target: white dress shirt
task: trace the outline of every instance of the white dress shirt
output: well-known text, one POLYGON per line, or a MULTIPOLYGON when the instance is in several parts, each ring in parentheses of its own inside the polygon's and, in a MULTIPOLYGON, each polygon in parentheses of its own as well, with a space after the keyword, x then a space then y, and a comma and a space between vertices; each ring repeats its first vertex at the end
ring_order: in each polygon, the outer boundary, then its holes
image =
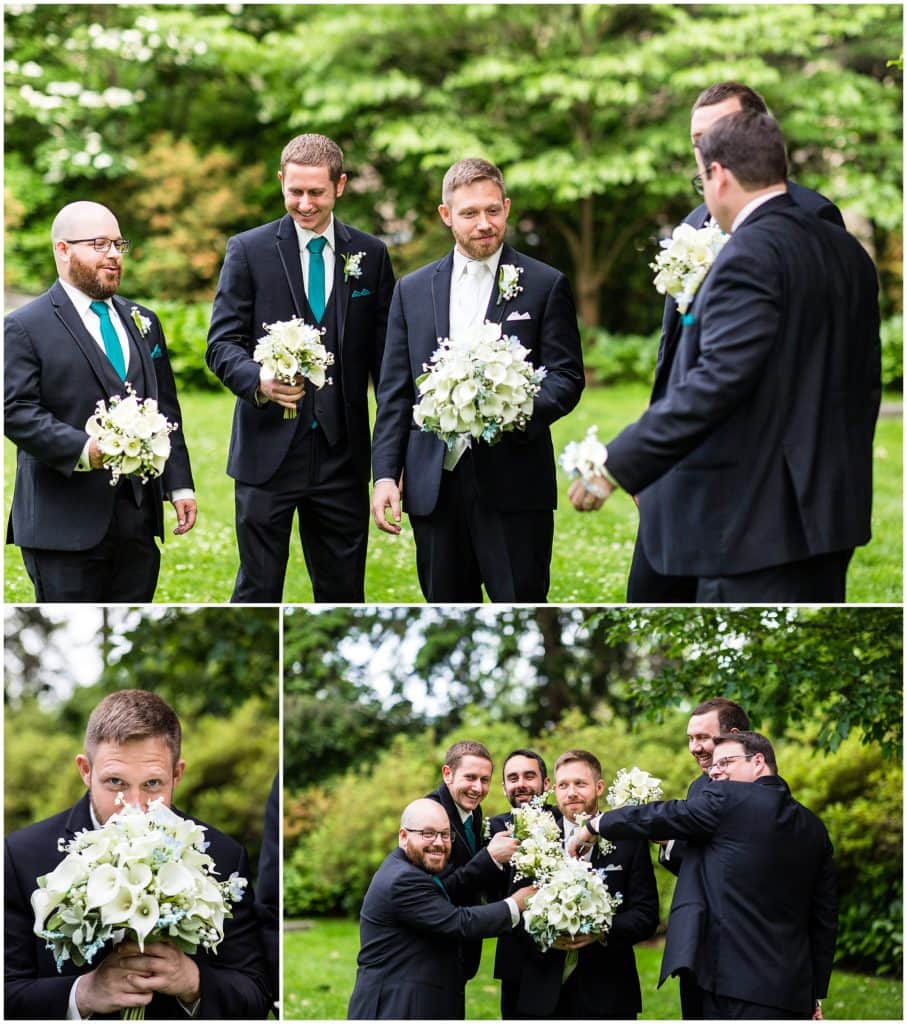
POLYGON ((301 264, 305 291, 308 297, 309 285, 309 265, 311 254, 307 247, 308 242, 314 238, 323 237, 327 242, 322 252, 325 275, 325 288, 324 301, 326 307, 333 288, 336 253, 334 217, 331 213, 331 219, 322 235, 316 233, 299 225, 295 220, 294 224, 299 244, 301 264))
POLYGON ((501 254, 500 246, 492 255, 482 260, 472 260, 458 249, 454 248, 449 307, 449 321, 450 335, 454 336, 466 329, 484 322, 484 318, 496 280, 501 254), (479 271, 478 276, 470 280, 469 270, 479 271))
POLYGON ((780 195, 786 194, 787 190, 786 186, 782 186, 772 191, 759 196, 755 198, 748 203, 739 211, 734 220, 731 227, 732 234, 755 210, 766 202, 780 195))

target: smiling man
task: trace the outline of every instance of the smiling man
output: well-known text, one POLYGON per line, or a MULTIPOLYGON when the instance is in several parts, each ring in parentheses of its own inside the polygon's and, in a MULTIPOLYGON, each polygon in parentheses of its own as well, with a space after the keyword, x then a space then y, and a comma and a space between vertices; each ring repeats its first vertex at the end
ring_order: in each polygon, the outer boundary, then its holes
POLYGON ((458 875, 442 874, 457 843, 443 807, 425 797, 408 804, 401 817, 397 849, 390 853, 374 876, 365 895, 360 917, 361 942, 356 979, 348 1010, 349 1019, 462 1019, 465 1014, 465 984, 468 979, 461 950, 464 941, 481 943, 481 938, 505 934, 518 925, 521 913, 534 889, 525 887, 505 899, 479 907, 462 906, 458 875))
POLYGON ((298 514, 300 539, 316 602, 358 603, 363 601, 369 506, 370 435, 368 413, 368 383, 378 379, 394 277, 386 246, 379 239, 342 223, 332 212, 347 183, 341 148, 324 136, 311 134, 294 137, 283 150, 278 174, 287 215, 230 238, 213 306, 206 359, 210 368, 237 397, 226 472, 235 480, 236 531, 240 560, 232 602, 281 602, 294 514, 298 514), (264 335, 263 325, 296 318, 323 329, 322 342, 335 358, 328 374, 333 382, 317 390, 299 378, 290 384, 271 379, 252 357, 257 340, 264 335), (285 419, 285 410, 297 410, 296 418, 285 419))
MULTIPOLYGON (((164 940, 147 943, 142 953, 132 941, 101 949, 93 964, 77 967, 67 960, 59 973, 45 943, 34 935, 30 897, 37 887, 37 878, 52 871, 64 858, 57 841, 103 825, 118 809, 120 800, 146 809, 151 800, 160 798, 169 808, 186 766, 180 755, 182 729, 175 713, 160 697, 143 690, 122 690, 109 695, 94 709, 88 721, 84 750, 75 760, 87 792, 73 808, 8 835, 5 842, 5 916, 4 929, 5 1013, 7 1019, 75 1020, 144 1007, 148 1019, 265 1019, 269 1008, 265 968, 250 886, 233 909, 216 956, 203 950, 189 956, 164 940)), ((240 844, 206 824, 205 839, 219 879, 236 872, 247 880, 250 876, 248 857, 240 844)))
POLYGON ((549 426, 576 406, 584 383, 580 341, 573 298, 564 274, 513 249, 504 241, 510 207, 501 171, 488 161, 471 158, 456 162, 444 176, 439 216, 452 233, 455 248, 443 258, 401 279, 394 292, 378 395, 373 448, 374 488, 371 511, 380 530, 399 535, 402 509, 408 513, 415 541, 419 582, 429 602, 482 602, 483 585, 491 601, 544 603, 548 592, 556 494, 554 457, 549 426), (442 338, 460 336, 487 321, 500 322, 504 334, 518 338, 533 366, 547 369, 526 430, 509 432, 493 447, 480 442, 449 452, 438 437, 413 426, 416 382, 442 338))
POLYGON ((113 212, 99 203, 80 201, 63 206, 50 228, 58 280, 47 292, 5 317, 5 434, 17 447, 16 479, 6 542, 18 544, 38 602, 151 602, 157 583, 161 556, 154 537, 164 538, 163 497, 173 502, 177 518, 176 535, 187 533, 197 520, 189 458, 182 428, 182 417, 161 323, 151 310, 127 301, 118 294, 126 254, 130 247, 113 212), (113 488, 97 440, 84 429, 98 402, 125 395, 129 386, 139 398, 157 399, 160 411, 178 427, 170 436, 171 452, 161 477, 143 484, 138 478, 123 476, 113 488))

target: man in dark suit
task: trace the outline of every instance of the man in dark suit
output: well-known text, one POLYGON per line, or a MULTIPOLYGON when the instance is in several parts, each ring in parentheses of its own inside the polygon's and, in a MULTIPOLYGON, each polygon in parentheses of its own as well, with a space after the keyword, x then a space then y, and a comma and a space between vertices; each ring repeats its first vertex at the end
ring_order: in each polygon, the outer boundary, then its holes
POLYGON ((397 849, 390 853, 374 876, 366 894, 360 916, 361 943, 356 979, 348 1010, 349 1019, 462 1019, 465 1015, 465 982, 459 950, 461 941, 503 934, 518 926, 521 913, 534 889, 525 887, 505 899, 483 906, 461 906, 457 876, 443 873, 451 852, 452 833, 444 809, 435 801, 424 798, 409 804, 402 816, 397 849))
MULTIPOLYGON (((507 872, 503 865, 508 864, 516 845, 503 834, 497 837, 493 848, 489 849, 485 838, 481 802, 487 795, 493 770, 492 758, 486 747, 477 741, 465 740, 454 743, 446 752, 442 772, 443 783, 426 797, 440 804, 444 810, 454 839, 447 866, 442 876, 446 883, 452 874, 459 872, 464 884, 457 885, 461 905, 478 905, 487 892, 499 893, 507 872), (497 867, 497 873, 475 875, 475 868, 483 870, 490 859, 497 867)), ((466 981, 476 975, 480 962, 482 945, 480 940, 461 942, 462 971, 466 981)))
MULTIPOLYGON (((768 115, 745 110, 717 120, 698 141, 696 153, 707 203, 718 225, 731 234, 694 297, 675 348, 662 361, 649 410, 607 446, 606 474, 592 484, 606 498, 617 483, 639 499, 640 542, 652 567, 662 575, 695 576, 697 602, 844 601, 847 567, 855 547, 869 541, 872 492, 872 442, 881 393, 878 288, 873 262, 853 237, 795 204, 786 190, 787 162, 781 131, 768 115)), ((570 499, 587 509, 598 508, 604 500, 576 481, 570 499)))
POLYGON ((118 296, 123 260, 130 243, 121 236, 117 219, 109 209, 91 201, 67 204, 55 218, 51 232, 59 279, 47 292, 5 317, 5 433, 17 446, 17 469, 6 543, 18 544, 38 602, 151 602, 157 583, 161 556, 154 537, 164 538, 163 495, 169 496, 177 514, 176 535, 191 531, 196 519, 196 505, 180 410, 161 323, 152 311, 118 296), (129 383, 138 397, 156 399, 161 413, 179 428, 170 435, 171 452, 162 476, 145 484, 125 476, 112 488, 96 438, 90 438, 85 428, 99 401, 125 395, 129 383))
POLYGON ((504 240, 510 204, 499 169, 485 160, 467 159, 454 164, 445 175, 439 212, 454 237, 455 249, 444 258, 401 279, 394 292, 379 390, 373 447, 374 489, 371 511, 379 528, 394 535, 401 531, 401 489, 415 539, 420 586, 428 602, 482 602, 482 584, 492 602, 544 602, 548 592, 556 499, 555 465, 549 426, 576 406, 584 383, 580 341, 573 298, 566 278, 561 273, 512 249, 504 240), (413 425, 416 382, 442 338, 458 336, 487 320, 500 323, 504 334, 516 337, 529 352, 528 361, 547 370, 526 431, 510 431, 494 446, 480 442, 448 452, 440 438, 413 425), (511 289, 506 285, 512 276, 518 281, 511 289))
MULTIPOLYGON (((736 703, 725 697, 705 699, 692 710, 687 729, 688 746, 691 754, 700 769, 700 773, 689 786, 686 799, 690 800, 709 783, 715 745, 715 737, 719 735, 750 730, 749 720, 744 710, 736 703)), ((681 868, 686 858, 698 864, 702 847, 678 838, 660 841, 659 863, 677 877, 671 907, 702 900, 699 870, 691 867, 681 874, 681 868)), ((664 977, 674 974, 678 976, 681 1007, 683 1019, 703 1019, 702 994, 691 973, 684 965, 683 952, 676 966, 672 960, 677 946, 670 935, 666 943, 663 969, 664 977)))
MULTIPOLYGON (((7 1019, 76 1019, 101 1016, 120 1016, 121 1011, 143 1006, 148 1019, 265 1019, 269 1008, 266 973, 250 885, 225 922, 223 940, 214 955, 201 949, 190 957, 165 940, 146 943, 143 954, 134 942, 102 947, 91 965, 76 967, 70 959, 58 973, 53 957, 32 930, 36 919, 29 902, 39 877, 52 871, 64 859, 57 839, 71 840, 78 832, 102 826, 119 808, 117 797, 146 809, 150 800, 159 797, 169 807, 186 765, 180 757, 180 724, 174 712, 160 697, 142 690, 122 690, 109 695, 92 711, 86 732, 85 751, 75 759, 88 791, 73 808, 8 835, 5 841, 5 1015, 7 1019)), ((226 879, 234 872, 249 880, 250 866, 242 845, 206 824, 205 838, 219 878, 226 879)))
POLYGON ((380 240, 336 220, 332 211, 346 184, 342 150, 321 134, 295 137, 283 150, 279 175, 287 214, 281 219, 244 232, 229 240, 213 308, 206 359, 209 367, 237 396, 227 470, 235 481, 236 529, 240 562, 232 602, 279 602, 282 597, 294 511, 298 512, 301 543, 316 602, 362 603, 369 518, 368 482, 370 445, 367 396, 369 377, 377 381, 394 278, 386 246, 380 240), (270 378, 252 357, 257 340, 264 335, 263 325, 297 318, 324 328, 323 343, 334 356, 330 383, 317 390, 299 378, 290 385, 270 378), (284 419, 285 409, 299 409, 295 419, 284 419))
POLYGON ((280 800, 280 778, 278 773, 274 778, 266 804, 258 875, 256 886, 255 909, 261 932, 268 973, 270 994, 273 1003, 279 1003, 280 982, 279 959, 281 925, 279 871, 281 857, 280 800))
MULTIPOLYGON (((647 557, 641 539, 643 533, 639 530, 628 577, 628 600, 635 603, 657 602, 662 603, 691 603, 695 601, 697 581, 696 576, 666 575, 655 571, 647 557)), ((768 113, 763 96, 746 85, 732 81, 723 81, 707 88, 697 97, 692 110, 690 131, 693 147, 709 127, 723 116, 741 110, 752 110, 768 113)), ((665 299, 655 376, 657 382, 661 376, 663 365, 669 364, 680 337, 682 327, 681 318, 676 299, 668 294, 665 299)), ((843 217, 834 203, 819 193, 788 180, 788 194, 797 205, 844 229, 843 217)), ((705 227, 711 219, 707 205, 703 202, 682 221, 697 229, 705 227)), ((585 497, 580 488, 575 488, 579 500, 585 497)), ((582 506, 575 501, 575 505, 582 510, 582 506)), ((653 402, 657 396, 653 390, 653 402)))
MULTIPOLYGON (((647 843, 638 841, 614 842, 614 849, 604 854, 597 846, 586 854, 612 894, 619 892, 623 900, 605 937, 596 935, 560 940, 553 949, 543 953, 524 931, 515 937, 513 954, 519 942, 521 956, 510 955, 501 968, 501 976, 509 982, 512 1017, 552 1019, 634 1019, 643 1007, 633 945, 652 937, 658 924, 658 897, 647 843), (568 968, 567 951, 578 951, 576 966, 568 968)), ((570 750, 561 755, 555 765, 555 790, 565 840, 578 829, 577 815, 598 813, 598 802, 605 789, 599 760, 587 750, 570 750)))
POLYGON ((831 974, 837 924, 837 904, 832 845, 822 821, 792 798, 788 785, 779 777, 772 745, 759 733, 741 732, 717 736, 711 783, 687 801, 659 802, 607 812, 578 832, 567 850, 580 849, 597 833, 612 839, 683 837, 702 847, 695 866, 684 860, 680 879, 690 870, 698 870, 700 899, 673 904, 668 926, 668 942, 674 946, 670 963, 667 943, 659 986, 682 959, 703 991, 703 1016, 708 1019, 809 1019, 817 1014, 831 974))

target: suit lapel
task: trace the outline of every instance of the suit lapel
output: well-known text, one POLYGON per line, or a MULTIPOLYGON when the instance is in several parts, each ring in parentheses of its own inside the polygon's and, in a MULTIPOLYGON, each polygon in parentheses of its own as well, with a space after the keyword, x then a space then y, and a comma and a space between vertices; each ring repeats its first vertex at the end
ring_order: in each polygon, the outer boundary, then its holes
POLYGON ((123 324, 133 343, 132 349, 137 352, 141 364, 145 387, 144 396, 157 400, 158 396, 157 378, 147 343, 142 336, 131 315, 132 304, 127 302, 119 296, 114 296, 113 302, 123 324))
POLYGON ((350 297, 350 286, 344 271, 345 257, 350 255, 351 235, 347 227, 334 218, 335 240, 334 290, 337 327, 338 355, 342 352, 345 324, 350 297))
POLYGON ((58 282, 50 289, 50 296, 57 316, 71 336, 87 361, 107 397, 122 392, 123 384, 108 358, 86 328, 70 299, 58 282))
POLYGON ((86 793, 72 808, 66 822, 65 828, 66 838, 73 838, 77 832, 87 829, 90 830, 94 827, 91 819, 89 807, 90 807, 88 794, 86 793))
POLYGON ((435 338, 448 338, 450 330, 449 323, 450 292, 453 264, 453 250, 437 264, 435 274, 432 279, 432 299, 434 314, 435 338))
POLYGON ((503 299, 498 303, 499 293, 499 285, 501 269, 505 264, 511 264, 520 267, 521 263, 519 254, 506 243, 503 246, 486 313, 485 320, 501 323, 513 299, 503 299))
POLYGON ((276 250, 286 278, 292 301, 294 315, 297 319, 302 317, 304 288, 298 238, 292 218, 287 214, 278 224, 276 235, 276 250))

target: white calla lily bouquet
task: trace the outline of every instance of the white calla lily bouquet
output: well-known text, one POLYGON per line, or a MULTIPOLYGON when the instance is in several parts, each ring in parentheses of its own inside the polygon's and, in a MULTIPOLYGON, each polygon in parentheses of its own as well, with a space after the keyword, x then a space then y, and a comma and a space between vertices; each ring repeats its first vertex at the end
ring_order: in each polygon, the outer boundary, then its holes
POLYGON ((570 479, 581 478, 588 483, 596 477, 604 476, 604 466, 607 456, 606 446, 597 438, 598 427, 593 425, 589 427, 582 441, 572 441, 568 442, 558 460, 570 479))
POLYGON ((638 806, 645 803, 660 800, 662 796, 662 780, 635 766, 629 770, 622 769, 618 772, 606 796, 606 801, 611 808, 615 809, 625 806, 638 806))
POLYGON ((688 224, 681 224, 673 230, 671 239, 663 239, 660 243, 661 250, 649 267, 657 272, 653 282, 659 294, 670 294, 677 302, 679 313, 685 314, 705 276, 729 237, 714 223, 697 230, 688 224))
POLYGON ((510 862, 516 870, 516 877, 541 882, 551 877, 563 860, 560 829, 556 820, 545 805, 545 796, 534 796, 528 803, 514 809, 511 834, 521 842, 510 862))
POLYGON ((622 902, 621 894, 610 892, 598 872, 586 861, 562 857, 559 865, 549 878, 529 900, 524 915, 525 929, 543 951, 550 949, 558 939, 568 937, 572 939, 586 935, 604 935, 610 930, 614 915, 622 902))
POLYGON ((168 421, 159 410, 156 400, 149 398, 140 401, 130 383, 126 383, 126 398, 116 395, 112 396, 108 406, 103 399, 98 401, 94 413, 86 422, 85 431, 98 442, 105 468, 111 471, 111 486, 116 485, 121 475, 134 476, 145 482, 162 474, 171 450, 170 433, 177 429, 177 424, 168 421))
POLYGON ((547 372, 544 367, 534 368, 527 358, 529 352, 516 337, 503 335, 500 323, 487 322, 457 337, 441 339, 424 372, 416 381, 420 397, 413 410, 413 417, 417 425, 442 439, 450 451, 458 442, 480 440, 493 445, 502 439, 504 432, 526 428, 533 411, 533 401, 547 372))
POLYGON ((150 802, 147 811, 127 805, 98 829, 81 831, 72 839, 58 841, 65 857, 53 871, 38 878, 38 888, 32 893, 31 904, 35 917, 34 934, 44 939, 60 971, 68 959, 78 966, 89 964, 105 944, 134 940, 142 951, 146 943, 165 940, 186 953, 194 953, 199 946, 214 952, 223 939, 225 919, 232 916, 230 905, 242 899, 248 881, 234 873, 227 880, 217 881, 213 859, 206 852, 205 827, 172 812, 159 798, 150 802))
MULTIPOLYGON (((332 382, 332 378, 326 376, 326 368, 334 363, 334 355, 326 349, 322 341, 324 329, 307 324, 301 317, 262 325, 266 334, 257 340, 252 358, 261 365, 268 376, 284 383, 291 384, 299 374, 319 389, 332 382)), ((284 419, 296 419, 297 410, 284 408, 284 419)))

